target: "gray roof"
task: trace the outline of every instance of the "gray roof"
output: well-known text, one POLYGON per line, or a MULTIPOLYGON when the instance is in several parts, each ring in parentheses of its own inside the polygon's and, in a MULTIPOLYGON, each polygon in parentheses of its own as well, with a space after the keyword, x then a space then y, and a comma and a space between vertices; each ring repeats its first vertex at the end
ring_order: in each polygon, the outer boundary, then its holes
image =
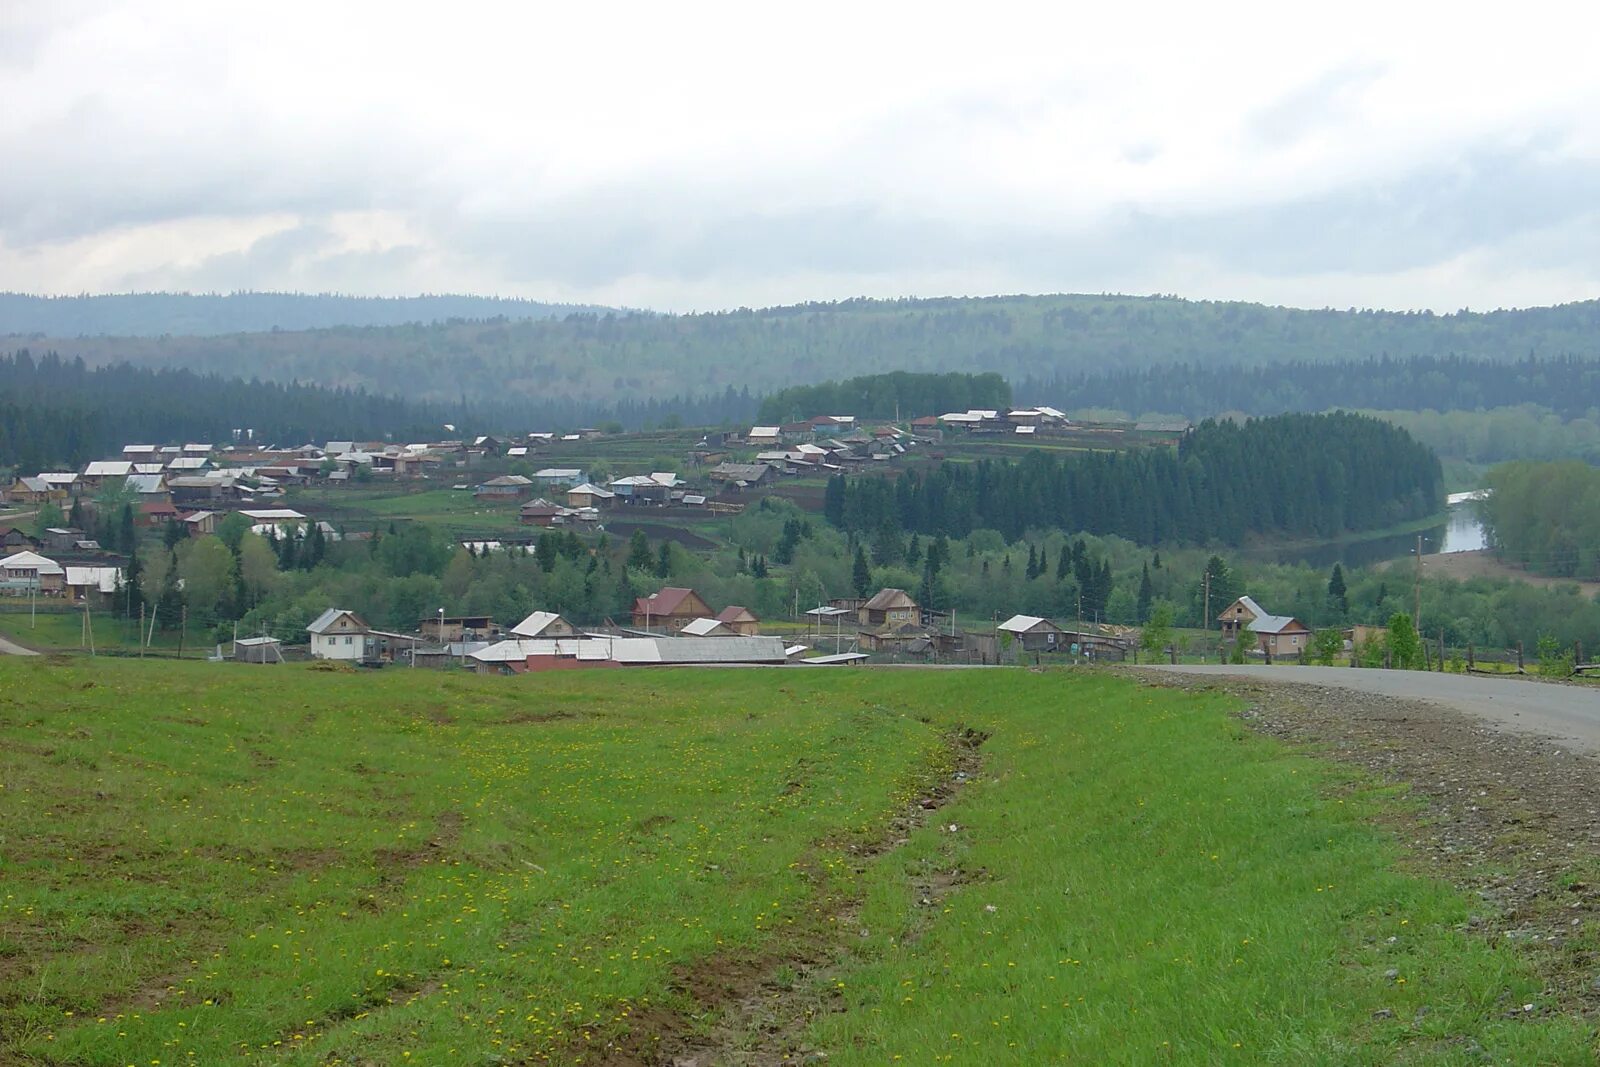
POLYGON ((354 612, 348 609, 328 608, 305 628, 312 634, 320 634, 324 632, 339 618, 344 615, 349 614, 366 629, 366 623, 354 612))

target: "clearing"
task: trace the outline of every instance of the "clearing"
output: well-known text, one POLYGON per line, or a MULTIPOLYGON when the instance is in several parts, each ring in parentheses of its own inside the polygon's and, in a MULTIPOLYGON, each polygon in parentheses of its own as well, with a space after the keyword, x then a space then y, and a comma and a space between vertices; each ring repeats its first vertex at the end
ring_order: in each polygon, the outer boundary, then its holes
MULTIPOLYGON (((0 660, 0 1060, 33 1064, 798 1063, 825 1052, 828 1062, 1591 1063, 1596 1035, 1586 1003, 1517 938, 1490 937, 1484 902, 1446 883, 1411 839, 1426 802, 1357 768, 1251 731, 1250 695, 1151 688, 1109 674, 1024 671, 580 671, 519 678, 45 658, 0 660)), ((1564 959, 1600 953, 1600 922, 1588 908, 1561 910, 1564 959)))

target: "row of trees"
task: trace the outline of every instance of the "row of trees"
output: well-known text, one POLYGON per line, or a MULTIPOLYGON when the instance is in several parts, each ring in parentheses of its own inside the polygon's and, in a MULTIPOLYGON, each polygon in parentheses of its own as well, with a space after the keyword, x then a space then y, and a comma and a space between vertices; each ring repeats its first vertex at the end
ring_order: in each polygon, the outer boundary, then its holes
POLYGON ((766 423, 780 423, 807 418, 818 414, 851 414, 864 418, 910 417, 971 409, 1005 409, 1011 405, 1012 388, 999 373, 972 374, 956 372, 941 374, 898 371, 786 388, 769 395, 762 400, 757 418, 766 423))
POLYGON ((1438 458, 1399 428, 1369 417, 1338 413, 1329 415, 1289 415, 1237 423, 1206 421, 1185 437, 1176 451, 1161 449, 1056 457, 1037 451, 1016 462, 944 463, 925 475, 911 469, 893 481, 877 476, 831 478, 823 500, 827 520, 845 531, 885 542, 904 531, 960 537, 980 528, 995 529, 1011 541, 1036 528, 1119 535, 1144 544, 1239 543, 1252 534, 1327 538, 1349 531, 1375 529, 1436 514, 1442 505, 1442 474, 1438 458))

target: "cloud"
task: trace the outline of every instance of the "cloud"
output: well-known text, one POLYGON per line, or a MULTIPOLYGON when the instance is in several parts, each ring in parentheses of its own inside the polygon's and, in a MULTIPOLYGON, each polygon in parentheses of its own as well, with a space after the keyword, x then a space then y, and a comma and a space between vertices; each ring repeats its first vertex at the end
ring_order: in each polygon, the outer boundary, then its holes
POLYGON ((267 13, 220 4, 107 2, 32 9, 0 35, 0 287, 63 292, 147 288, 326 288, 369 293, 463 290, 677 308, 908 293, 1087 290, 1155 291, 1449 309, 1505 286, 1570 294, 1600 290, 1600 248, 1590 207, 1600 189, 1600 121, 1587 106, 1600 84, 1584 48, 1596 16, 1567 12, 1567 33, 1543 33, 1537 2, 1516 24, 1441 23, 1393 6, 1356 1, 1339 20, 1250 6, 1062 9, 1001 2, 982 19, 938 2, 912 12, 823 1, 806 15, 722 5, 536 8, 465 1, 446 19, 394 5, 283 3, 267 13))

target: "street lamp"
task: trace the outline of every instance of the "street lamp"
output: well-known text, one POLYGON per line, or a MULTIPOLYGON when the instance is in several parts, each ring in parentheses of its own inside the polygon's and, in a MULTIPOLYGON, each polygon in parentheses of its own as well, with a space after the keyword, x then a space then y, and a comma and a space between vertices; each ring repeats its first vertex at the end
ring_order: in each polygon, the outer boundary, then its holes
POLYGON ((442 605, 438 610, 439 618, 439 627, 436 635, 440 643, 444 647, 447 655, 447 646, 444 640, 444 618, 445 610, 442 605))

